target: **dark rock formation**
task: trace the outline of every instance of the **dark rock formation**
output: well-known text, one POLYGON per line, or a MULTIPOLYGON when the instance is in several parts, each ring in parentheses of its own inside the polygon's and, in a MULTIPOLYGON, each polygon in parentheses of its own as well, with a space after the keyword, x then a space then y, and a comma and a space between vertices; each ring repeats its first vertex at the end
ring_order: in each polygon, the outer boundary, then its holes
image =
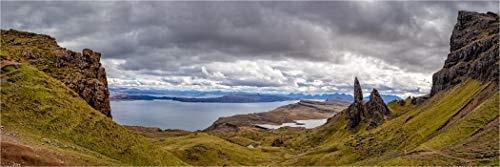
POLYGON ((390 115, 390 112, 387 106, 384 102, 381 96, 375 88, 371 93, 369 101, 365 104, 362 100, 362 93, 361 88, 359 82, 357 78, 355 78, 354 85, 354 102, 346 109, 348 120, 347 129, 351 129, 357 127, 362 121, 370 123, 367 129, 373 128, 381 124, 384 120, 386 116, 390 115))
POLYGON ((442 69, 433 75, 433 83, 431 91, 431 96, 442 90, 445 90, 467 79, 476 79, 482 81, 494 81, 498 82, 499 76, 499 68, 498 64, 499 60, 499 18, 498 14, 489 12, 485 14, 465 11, 460 11, 458 15, 457 23, 454 28, 450 41, 450 51, 442 69))
POLYGON ((355 101, 361 102, 363 101, 363 97, 361 87, 359 82, 357 78, 358 77, 355 77, 354 84, 354 101, 357 102, 355 101))
POLYGON ((363 97, 361 87, 357 78, 356 76, 354 83, 354 102, 347 108, 347 112, 348 120, 347 128, 351 129, 359 125, 361 121, 362 114, 366 113, 365 112, 364 104, 363 103, 363 97))
POLYGON ((29 64, 33 66, 64 83, 68 87, 74 91, 92 107, 111 118, 111 113, 109 101, 109 94, 105 70, 100 63, 101 54, 85 48, 81 53, 77 53, 58 46, 56 40, 50 36, 13 30, 1 30, 1 35, 2 59, 29 64))
POLYGON ((362 115, 365 111, 364 112, 364 107, 363 102, 354 101, 349 107, 348 106, 347 113, 348 119, 347 128, 350 129, 354 128, 359 125, 361 121, 362 115))
POLYGON ((382 123, 385 117, 386 116, 390 114, 389 110, 387 106, 384 102, 377 90, 378 89, 373 89, 373 90, 370 95, 370 100, 366 103, 365 108, 366 106, 366 112, 365 117, 369 119, 370 123, 368 129, 374 128, 382 123))
POLYGON ((76 92, 91 106, 102 113, 111 118, 111 113, 109 101, 109 94, 107 80, 105 70, 101 65, 100 60, 101 54, 93 51, 89 49, 85 49, 80 53, 76 53, 71 51, 61 52, 59 56, 63 57, 63 61, 58 62, 58 66, 66 66, 77 65, 79 71, 70 75, 67 75, 62 81, 70 88, 76 92))

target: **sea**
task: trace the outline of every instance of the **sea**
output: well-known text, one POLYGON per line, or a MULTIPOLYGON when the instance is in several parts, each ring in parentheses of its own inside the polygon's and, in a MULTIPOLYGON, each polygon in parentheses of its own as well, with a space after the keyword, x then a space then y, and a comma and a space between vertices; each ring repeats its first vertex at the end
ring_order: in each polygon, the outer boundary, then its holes
POLYGON ((256 113, 270 111, 281 106, 298 102, 298 101, 265 102, 253 103, 201 103, 181 102, 169 100, 134 100, 130 101, 111 101, 112 116, 114 121, 123 125, 131 125, 151 127, 157 127, 163 129, 179 129, 191 131, 202 130, 208 127, 220 117, 225 117, 240 114, 256 113))

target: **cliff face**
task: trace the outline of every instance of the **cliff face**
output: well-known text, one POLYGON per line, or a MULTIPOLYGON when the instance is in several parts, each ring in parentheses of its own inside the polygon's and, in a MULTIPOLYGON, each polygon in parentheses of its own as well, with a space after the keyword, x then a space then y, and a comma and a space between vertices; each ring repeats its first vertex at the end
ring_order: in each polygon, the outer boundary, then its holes
POLYGON ((499 52, 499 19, 499 15, 491 12, 485 13, 487 14, 464 11, 460 11, 458 15, 457 22, 452 33, 450 41, 450 51, 442 69, 433 75, 433 82, 431 92, 431 96, 442 90, 450 88, 468 78, 475 79, 482 81, 494 81, 498 82, 499 76, 499 56, 498 58, 499 52))
POLYGON ((13 30, 1 30, 1 61, 5 60, 29 64, 48 74, 52 77, 62 82, 68 87, 79 94, 88 104, 108 117, 111 117, 111 111, 109 103, 109 94, 105 70, 100 63, 101 54, 85 48, 81 53, 77 53, 58 46, 54 38, 44 35, 13 30))

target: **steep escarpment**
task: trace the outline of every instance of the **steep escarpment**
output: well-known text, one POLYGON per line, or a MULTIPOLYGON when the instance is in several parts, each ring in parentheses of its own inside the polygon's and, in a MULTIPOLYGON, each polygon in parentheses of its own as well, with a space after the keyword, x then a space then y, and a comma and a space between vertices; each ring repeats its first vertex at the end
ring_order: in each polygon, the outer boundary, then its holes
POLYGON ((0 56, 2 61, 9 61, 29 64, 48 74, 52 77, 62 82, 68 87, 79 94, 88 104, 105 115, 111 118, 111 111, 109 101, 109 94, 105 70, 100 62, 101 54, 85 48, 81 53, 74 52, 58 46, 56 40, 50 36, 13 30, 1 30, 1 54, 0 56))
POLYGON ((460 11, 458 15, 457 22, 454 28, 450 41, 450 51, 442 69, 433 75, 433 82, 431 92, 431 96, 436 94, 438 92, 452 87, 468 79, 476 79, 484 82, 487 81, 493 81, 498 82, 499 76, 499 28, 499 18, 498 14, 490 12, 486 13, 487 14, 464 11, 460 11))

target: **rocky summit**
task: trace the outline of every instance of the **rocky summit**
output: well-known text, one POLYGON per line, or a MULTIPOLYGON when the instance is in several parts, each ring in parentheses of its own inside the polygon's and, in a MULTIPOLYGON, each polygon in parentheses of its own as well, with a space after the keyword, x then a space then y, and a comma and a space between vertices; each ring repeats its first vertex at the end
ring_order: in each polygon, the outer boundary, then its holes
POLYGON ((476 79, 482 81, 494 81, 498 82, 499 76, 499 68, 498 64, 499 60, 499 28, 499 15, 491 12, 485 13, 481 13, 465 11, 460 11, 458 14, 457 22, 454 27, 450 41, 450 51, 442 69, 433 75, 433 82, 431 90, 431 96, 441 91, 452 87, 468 79, 476 79))
POLYGON ((62 48, 58 45, 55 39, 47 35, 25 32, 14 30, 1 30, 2 55, 0 56, 2 60, 29 64, 48 74, 52 77, 62 82, 68 87, 74 91, 92 107, 108 117, 111 117, 111 111, 109 101, 109 92, 107 82, 106 73, 100 62, 101 54, 88 49, 83 49, 82 53, 78 53, 73 51, 62 48))
POLYGON ((371 129, 379 125, 384 121, 385 117, 389 115, 390 112, 387 106, 384 102, 381 96, 375 88, 371 93, 369 101, 366 103, 363 102, 362 97, 363 97, 361 87, 356 76, 354 83, 354 101, 347 109, 347 114, 348 120, 347 129, 351 129, 357 127, 362 121, 370 123, 367 129, 371 129))

